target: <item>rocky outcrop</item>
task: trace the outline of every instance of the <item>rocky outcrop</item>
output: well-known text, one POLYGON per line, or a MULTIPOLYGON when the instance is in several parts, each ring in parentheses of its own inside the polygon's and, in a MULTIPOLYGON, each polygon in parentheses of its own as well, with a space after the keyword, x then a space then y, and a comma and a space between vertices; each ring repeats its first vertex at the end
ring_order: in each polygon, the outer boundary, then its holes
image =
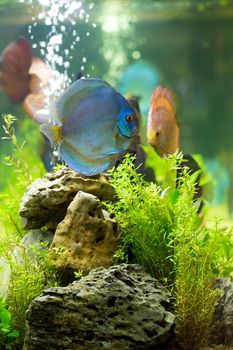
POLYGON ((90 177, 86 177, 75 172, 65 167, 64 169, 54 172, 46 174, 43 178, 35 180, 28 188, 22 200, 20 208, 20 215, 22 219, 22 226, 26 229, 37 229, 46 225, 49 228, 55 229, 58 223, 63 220, 66 213, 67 208, 74 197, 80 190, 97 196, 101 200, 106 200, 113 199, 114 193, 113 187, 108 182, 106 177, 102 174, 90 177))
POLYGON ((216 279, 214 287, 222 290, 223 294, 218 303, 216 307, 215 312, 213 318, 213 322, 211 330, 211 333, 209 341, 210 344, 218 344, 229 345, 233 346, 233 283, 228 279, 224 278, 216 279))
POLYGON ((84 272, 89 272, 90 270, 100 266, 105 267, 109 267, 112 263, 112 257, 117 247, 120 236, 118 228, 117 222, 109 217, 108 213, 101 208, 99 199, 95 196, 91 194, 79 191, 67 209, 67 213, 63 221, 58 224, 51 247, 55 252, 63 250, 62 254, 54 254, 53 258, 58 268, 67 276, 72 275, 74 271, 82 270, 84 272))
POLYGON ((83 176, 67 168, 63 168, 62 170, 47 174, 42 179, 38 179, 29 186, 22 200, 20 208, 20 214, 24 228, 34 228, 31 233, 29 238, 38 242, 38 232, 46 232, 36 229, 46 227, 46 231, 49 235, 49 243, 52 243, 51 250, 52 254, 51 259, 53 259, 60 272, 63 283, 68 283, 74 278, 74 271, 81 270, 86 273, 92 269, 100 266, 109 267, 112 263, 112 258, 117 246, 120 236, 116 221, 110 218, 107 212, 101 209, 101 200, 112 200, 114 196, 114 190, 103 174, 90 177, 83 176))
POLYGON ((42 295, 33 301, 27 314, 28 324, 28 330, 25 340, 23 350, 99 350, 103 349, 114 350, 124 350, 157 349, 171 334, 175 316, 169 311, 171 307, 169 294, 156 280, 146 273, 137 265, 122 264, 113 266, 108 269, 100 268, 93 270, 86 276, 66 287, 58 287, 45 290, 42 295))

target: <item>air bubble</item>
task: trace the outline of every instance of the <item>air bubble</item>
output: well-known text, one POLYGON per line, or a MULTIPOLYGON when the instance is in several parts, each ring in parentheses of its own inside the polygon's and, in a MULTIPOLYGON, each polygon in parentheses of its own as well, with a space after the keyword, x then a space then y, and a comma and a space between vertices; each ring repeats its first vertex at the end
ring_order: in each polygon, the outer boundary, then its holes
MULTIPOLYGON (((87 12, 92 9, 95 3, 93 2, 84 8, 84 1, 72 0, 37 0, 36 3, 41 7, 41 11, 37 16, 33 15, 32 19, 33 23, 27 28, 31 39, 35 41, 34 36, 34 29, 37 25, 36 18, 47 26, 49 26, 50 31, 44 40, 32 43, 32 48, 35 49, 39 46, 41 55, 44 57, 45 63, 51 68, 51 77, 48 86, 44 91, 44 93, 47 99, 45 108, 48 108, 51 95, 54 101, 71 82, 67 74, 67 71, 71 64, 71 60, 76 58, 75 55, 70 55, 77 46, 80 41, 80 37, 76 28, 81 23, 86 23, 90 22, 90 14, 87 12), (70 46, 64 46, 70 42, 67 39, 68 35, 72 35, 73 41, 70 46), (66 47, 61 50, 61 45, 66 47), (59 72, 63 69, 64 73, 59 72)), ((85 56, 85 51, 83 51, 83 56, 81 60, 81 71, 84 71, 87 60, 85 56)), ((83 36, 90 37, 90 31, 86 31, 83 36)), ((27 0, 33 7, 35 0, 27 0)), ((90 23, 94 29, 96 27, 95 23, 90 23)), ((26 0, 19 0, 20 2, 24 2, 26 0)))

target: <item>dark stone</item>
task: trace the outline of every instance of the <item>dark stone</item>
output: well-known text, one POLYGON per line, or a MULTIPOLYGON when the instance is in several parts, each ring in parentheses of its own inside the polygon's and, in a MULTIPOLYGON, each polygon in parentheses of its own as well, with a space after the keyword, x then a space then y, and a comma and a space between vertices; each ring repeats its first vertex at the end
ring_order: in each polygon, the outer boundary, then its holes
POLYGON ((213 322, 210 336, 209 340, 209 344, 233 345, 233 283, 229 279, 223 278, 217 278, 215 282, 214 288, 218 288, 222 290, 223 294, 218 303, 215 310, 213 317, 213 322))
POLYGON ((161 344, 167 340, 172 331, 175 316, 162 305, 170 305, 170 295, 162 285, 148 274, 138 265, 131 265, 123 264, 110 267, 109 269, 99 268, 91 271, 89 275, 82 278, 66 287, 58 287, 45 290, 42 295, 35 299, 32 303, 27 314, 28 328, 23 350, 98 350, 102 349, 115 350, 126 350, 159 349, 161 344))

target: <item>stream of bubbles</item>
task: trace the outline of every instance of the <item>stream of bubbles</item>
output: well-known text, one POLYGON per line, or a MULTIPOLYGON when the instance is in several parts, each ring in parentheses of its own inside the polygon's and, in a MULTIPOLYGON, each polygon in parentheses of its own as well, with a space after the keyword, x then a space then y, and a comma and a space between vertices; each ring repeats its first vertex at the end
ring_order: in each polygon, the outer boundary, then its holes
MULTIPOLYGON (((44 61, 51 71, 48 87, 44 92, 46 96, 45 109, 49 109, 50 102, 57 99, 66 88, 72 83, 72 79, 68 75, 68 70, 70 66, 70 61, 74 59, 78 62, 77 66, 79 66, 83 77, 85 76, 85 66, 87 62, 87 58, 84 56, 74 57, 75 48, 76 48, 80 41, 79 30, 79 25, 83 23, 89 23, 90 19, 90 12, 95 4, 89 3, 85 8, 83 2, 84 1, 70 0, 20 0, 20 2, 25 2, 30 4, 32 12, 36 14, 32 17, 32 24, 28 26, 28 30, 32 44, 33 49, 39 47, 41 57, 44 61), (44 39, 36 43, 34 32, 38 24, 43 24, 49 28, 48 33, 44 39), (68 38, 72 37, 72 42, 67 48, 68 38)), ((90 36, 90 32, 86 31, 86 40, 90 36)), ((92 27, 96 27, 96 23, 91 23, 92 27)))

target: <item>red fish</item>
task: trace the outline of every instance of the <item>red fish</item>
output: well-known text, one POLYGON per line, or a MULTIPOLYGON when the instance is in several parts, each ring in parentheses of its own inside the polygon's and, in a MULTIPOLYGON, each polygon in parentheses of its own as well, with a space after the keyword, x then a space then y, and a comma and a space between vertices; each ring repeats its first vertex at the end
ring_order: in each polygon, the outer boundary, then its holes
POLYGON ((32 118, 36 119, 36 110, 44 108, 45 101, 44 90, 48 84, 50 73, 47 66, 40 58, 32 57, 32 51, 28 41, 22 37, 16 41, 9 44, 4 50, 0 58, 0 86, 9 98, 12 103, 19 103, 23 102, 23 106, 25 110, 32 118))
POLYGON ((0 78, 0 83, 2 88, 13 103, 17 103, 22 102, 29 92, 30 77, 28 73, 29 69, 31 65, 32 57, 31 49, 26 39, 24 38, 19 38, 16 42, 10 43, 4 50, 0 58, 0 69, 1 73, 0 78))
POLYGON ((147 135, 147 141, 155 150, 161 157, 163 157, 169 154, 173 154, 179 149, 180 145, 180 134, 179 125, 176 116, 176 111, 175 100, 174 96, 172 92, 169 88, 159 85, 154 91, 151 98, 151 102, 150 109, 148 114, 147 135))

